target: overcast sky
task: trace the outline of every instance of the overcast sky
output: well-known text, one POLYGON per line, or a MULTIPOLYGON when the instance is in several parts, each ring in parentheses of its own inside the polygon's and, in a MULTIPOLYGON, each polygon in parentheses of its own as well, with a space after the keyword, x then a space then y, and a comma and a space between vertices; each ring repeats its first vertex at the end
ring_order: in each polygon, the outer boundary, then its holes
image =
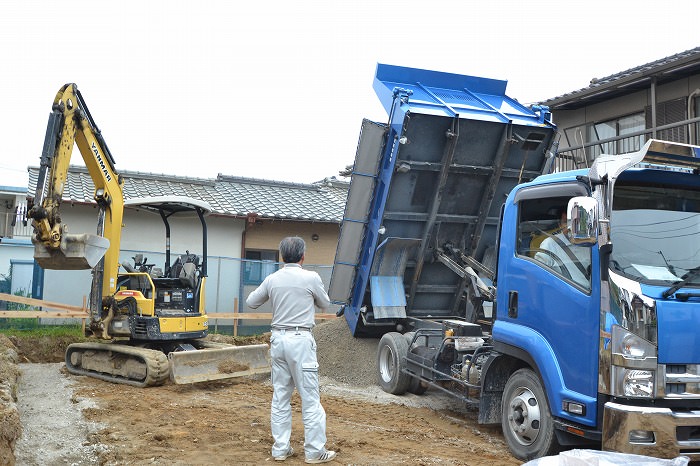
MULTIPOLYGON (((4 86, 1 120, 0 186, 26 186, 27 166, 38 166, 48 116, 55 94, 64 83, 76 82, 116 161, 117 169, 214 179, 218 174, 305 183, 333 176, 353 161, 362 117, 385 123, 387 117, 371 87, 377 62, 508 80, 507 95, 524 103, 532 103, 586 87, 593 76, 599 78, 699 46, 696 0, 663 3, 625 0, 513 1, 442 0, 260 1, 85 1, 5 0, 0 3, 0 81, 4 86)), ((71 163, 83 165, 77 146, 71 163)))

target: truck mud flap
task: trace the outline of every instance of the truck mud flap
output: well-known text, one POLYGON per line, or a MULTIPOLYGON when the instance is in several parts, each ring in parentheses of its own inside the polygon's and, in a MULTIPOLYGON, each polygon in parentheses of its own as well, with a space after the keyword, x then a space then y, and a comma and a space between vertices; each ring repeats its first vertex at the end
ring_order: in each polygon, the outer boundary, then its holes
POLYGON ((201 349, 186 351, 171 352, 168 356, 170 363, 170 378, 176 384, 185 384, 224 379, 268 373, 271 371, 268 345, 264 344, 237 346, 209 342, 201 349))
POLYGON ((93 268, 102 258, 109 247, 110 243, 108 239, 101 236, 88 234, 65 234, 61 242, 60 249, 55 249, 47 248, 42 242, 32 239, 34 246, 34 259, 43 269, 66 270, 80 270, 93 268))

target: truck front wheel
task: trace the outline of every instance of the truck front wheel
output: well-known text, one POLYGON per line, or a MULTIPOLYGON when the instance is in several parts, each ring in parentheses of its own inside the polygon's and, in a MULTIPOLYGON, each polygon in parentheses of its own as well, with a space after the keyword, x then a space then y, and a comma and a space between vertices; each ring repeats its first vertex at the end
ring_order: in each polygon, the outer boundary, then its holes
POLYGON ((502 402, 502 429, 507 443, 513 455, 519 459, 526 461, 555 453, 558 448, 553 422, 544 391, 538 376, 530 369, 519 369, 511 375, 505 386, 502 402))
POLYGON ((382 389, 386 392, 397 395, 401 395, 405 393, 409 386, 411 377, 403 372, 406 366, 406 358, 408 351, 408 342, 404 336, 397 332, 390 332, 383 335, 379 343, 377 355, 378 381, 382 389))

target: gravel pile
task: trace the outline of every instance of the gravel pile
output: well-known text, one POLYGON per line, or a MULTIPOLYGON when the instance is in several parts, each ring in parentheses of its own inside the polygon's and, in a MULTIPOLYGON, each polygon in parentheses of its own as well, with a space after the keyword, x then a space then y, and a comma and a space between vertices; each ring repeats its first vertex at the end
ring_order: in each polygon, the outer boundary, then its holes
POLYGON ((351 334, 348 326, 344 318, 338 318, 320 322, 313 330, 314 337, 317 343, 317 355, 320 367, 319 374, 337 381, 361 387, 377 385, 376 355, 379 339, 371 338, 354 338, 351 334))

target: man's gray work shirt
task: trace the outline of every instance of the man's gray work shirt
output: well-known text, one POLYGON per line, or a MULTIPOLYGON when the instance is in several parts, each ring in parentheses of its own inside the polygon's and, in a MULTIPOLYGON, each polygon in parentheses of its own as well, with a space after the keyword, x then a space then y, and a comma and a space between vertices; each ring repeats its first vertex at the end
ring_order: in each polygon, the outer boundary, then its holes
POLYGON ((271 327, 279 329, 299 327, 311 329, 314 325, 315 306, 324 309, 329 307, 330 301, 320 277, 316 272, 305 270, 298 264, 285 264, 283 268, 267 276, 258 288, 249 295, 246 302, 249 308, 256 309, 270 299, 273 311, 271 327))

